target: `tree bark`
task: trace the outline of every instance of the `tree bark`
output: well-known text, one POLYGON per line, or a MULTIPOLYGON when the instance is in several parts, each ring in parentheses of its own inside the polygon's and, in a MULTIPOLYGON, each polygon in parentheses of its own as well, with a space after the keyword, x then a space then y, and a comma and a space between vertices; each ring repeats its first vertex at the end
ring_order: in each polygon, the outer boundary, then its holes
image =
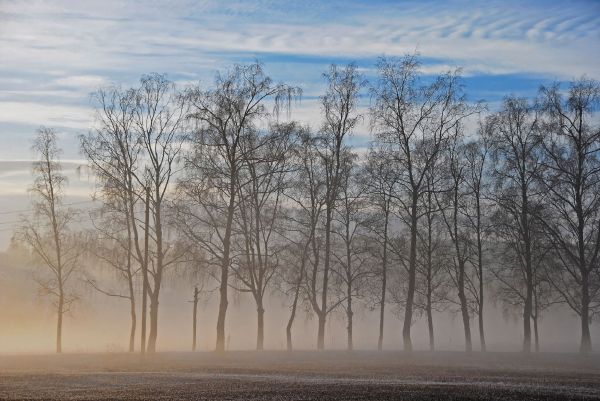
POLYGON ((130 280, 130 308, 131 326, 130 331, 129 348, 129 352, 135 352, 135 336, 137 323, 136 312, 136 308, 132 281, 130 280))
POLYGON ((379 325, 378 351, 382 351, 383 345, 384 327, 385 309, 387 286, 387 255, 388 237, 388 233, 389 211, 386 210, 385 214, 384 231, 383 251, 382 262, 382 278, 381 297, 379 325))
POLYGON ((349 291, 347 303, 347 350, 352 352, 353 348, 353 319, 352 302, 352 298, 350 292, 350 288, 349 291))
POLYGON ((262 299, 257 309, 257 337, 256 350, 261 352, 264 348, 264 313, 265 311, 262 305, 262 299))
POLYGON ((320 350, 324 349, 325 326, 326 321, 325 316, 326 315, 322 312, 318 314, 318 330, 317 345, 317 349, 320 350))
POLYGON ((197 287, 194 288, 193 310, 193 336, 192 351, 196 351, 197 339, 197 314, 198 296, 198 292, 199 292, 197 287))
POLYGON ((521 221, 523 232, 523 238, 525 251, 526 287, 526 296, 523 314, 524 337, 523 344, 523 352, 528 353, 531 351, 531 319, 533 303, 533 275, 531 251, 531 242, 529 224, 529 209, 527 189, 526 184, 523 179, 521 191, 522 201, 521 221))
MULTIPOLYGON (((143 284, 141 314, 141 353, 145 355, 146 349, 146 336, 147 314, 147 304, 149 284, 148 275, 149 251, 149 191, 146 187, 145 207, 144 214, 145 212, 144 223, 144 251, 142 265, 143 284)), ((137 244, 137 229, 134 227, 134 234, 137 244)))
POLYGON ((589 295, 589 279, 587 274, 582 274, 582 289, 581 322, 581 336, 580 353, 585 354, 591 353, 592 349, 591 337, 589 319, 589 302, 590 304, 589 295))
POLYGON ((300 282, 295 291, 294 300, 292 306, 290 316, 286 328, 286 344, 288 352, 293 350, 292 335, 292 329, 293 323, 295 319, 296 312, 300 289, 300 282))
POLYGON ((61 287, 60 291, 58 304, 57 311, 58 312, 57 319, 57 324, 56 345, 56 353, 62 353, 62 325, 64 310, 64 297, 63 292, 61 287))
MULTIPOLYGON (((325 326, 328 306, 327 304, 328 286, 330 263, 331 241, 331 229, 333 201, 331 199, 327 207, 326 214, 325 237, 325 253, 323 277, 323 282, 321 302, 321 313, 319 314, 319 318, 317 342, 317 349, 320 350, 324 349, 325 326)), ((328 198, 330 199, 332 195, 328 194, 328 198)))
POLYGON ((483 266, 483 248, 481 234, 481 215, 480 194, 478 190, 476 193, 477 233, 478 264, 479 280, 478 314, 478 320, 480 340, 480 348, 482 352, 486 352, 486 347, 484 325, 484 289, 483 266))
POLYGON ((428 326, 429 338, 429 343, 430 351, 434 351, 435 349, 434 329, 433 322, 432 308, 431 293, 431 281, 428 277, 428 287, 427 300, 426 309, 428 326))
POLYGON ((158 299, 158 293, 154 293, 150 298, 150 329, 149 333, 148 340, 147 352, 154 353, 156 350, 157 330, 158 326, 158 308, 159 304, 158 299))
POLYGON ((465 349, 468 353, 472 351, 472 344, 471 335, 469 314, 467 301, 464 288, 464 264, 460 268, 459 277, 459 297, 461 308, 461 312, 463 323, 465 338, 465 349))
POLYGON ((418 193, 413 188, 411 211, 411 238, 409 262, 409 282, 405 310, 403 328, 403 343, 405 351, 412 351, 411 331, 413 307, 416 279, 416 255, 417 233, 417 213, 418 193))
POLYGON ((230 258, 230 251, 232 227, 233 217, 235 205, 235 183, 236 172, 232 168, 232 172, 230 176, 230 198, 227 213, 226 231, 225 231, 223 243, 223 258, 221 262, 220 293, 220 299, 217 324, 216 352, 225 352, 225 321, 228 304, 228 282, 230 258))

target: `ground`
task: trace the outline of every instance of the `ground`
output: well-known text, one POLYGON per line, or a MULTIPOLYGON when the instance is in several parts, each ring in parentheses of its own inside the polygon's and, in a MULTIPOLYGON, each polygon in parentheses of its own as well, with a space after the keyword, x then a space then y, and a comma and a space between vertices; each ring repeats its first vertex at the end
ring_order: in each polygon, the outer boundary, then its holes
POLYGON ((143 358, 134 354, 0 355, 0 400, 38 399, 51 400, 358 400, 567 400, 600 399, 600 355, 582 356, 567 354, 472 353, 446 352, 414 352, 410 354, 399 352, 283 352, 231 352, 221 355, 210 353, 161 353, 143 358))

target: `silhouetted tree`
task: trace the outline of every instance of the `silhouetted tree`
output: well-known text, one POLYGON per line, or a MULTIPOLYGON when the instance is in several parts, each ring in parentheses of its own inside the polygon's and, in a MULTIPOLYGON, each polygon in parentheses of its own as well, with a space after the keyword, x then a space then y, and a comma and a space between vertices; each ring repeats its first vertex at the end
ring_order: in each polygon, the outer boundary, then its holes
POLYGON ((201 247, 205 249, 209 265, 217 265, 220 271, 217 278, 220 284, 220 300, 217 327, 216 351, 225 351, 225 320, 228 303, 228 293, 234 216, 239 205, 239 176, 244 163, 242 147, 243 138, 255 129, 258 122, 272 115, 277 116, 281 110, 290 107, 291 100, 300 96, 300 89, 283 84, 276 84, 264 73, 261 65, 257 63, 248 66, 236 65, 226 73, 217 75, 214 88, 209 90, 194 89, 188 93, 191 109, 189 117, 198 125, 191 138, 192 149, 185 157, 186 176, 180 184, 186 205, 181 205, 179 220, 187 224, 185 233, 201 247), (267 109, 267 102, 273 103, 272 112, 267 109))
POLYGON ((383 347, 384 324, 386 299, 388 289, 389 245, 391 229, 390 225, 393 214, 393 195, 399 174, 386 159, 383 153, 371 148, 362 172, 362 178, 368 202, 373 209, 373 214, 369 226, 375 240, 379 245, 377 253, 381 264, 381 268, 378 274, 380 285, 378 298, 379 310, 379 325, 378 350, 381 351, 383 347))
POLYGON ((494 198, 498 208, 496 220, 504 223, 496 225, 500 236, 515 254, 506 256, 518 264, 509 267, 520 269, 524 287, 523 320, 524 329, 523 352, 529 352, 531 348, 531 321, 533 301, 534 278, 533 255, 535 245, 532 240, 535 215, 536 199, 541 192, 535 178, 541 173, 542 166, 541 162, 542 152, 538 111, 523 98, 507 97, 504 102, 502 109, 490 118, 489 124, 492 124, 490 143, 493 154, 495 168, 493 174, 495 178, 494 198))
POLYGON ((563 93, 559 85, 541 88, 541 93, 544 115, 548 118, 544 128, 544 169, 540 181, 544 194, 546 217, 542 219, 556 258, 555 268, 548 276, 552 284, 572 310, 581 317, 581 334, 580 353, 588 353, 592 350, 590 324, 592 317, 600 311, 600 128, 595 117, 600 101, 600 82, 583 78, 571 83, 567 93, 563 93))
POLYGON ((77 234, 71 231, 70 225, 75 221, 76 211, 63 206, 64 189, 67 183, 67 179, 61 172, 61 165, 59 161, 60 150, 57 145, 57 133, 52 129, 42 127, 38 131, 35 139, 32 148, 39 158, 33 165, 34 183, 30 190, 33 196, 33 209, 32 216, 26 219, 17 234, 18 238, 30 249, 36 260, 43 266, 46 273, 36 278, 41 293, 50 297, 56 309, 57 316, 56 337, 56 353, 62 353, 62 345, 63 317, 70 309, 73 303, 78 298, 70 285, 73 281, 75 272, 80 268, 80 260, 84 247, 77 234))
POLYGON ((361 117, 357 112, 358 94, 364 82, 355 65, 351 64, 343 68, 332 65, 324 77, 327 82, 327 91, 321 98, 321 104, 323 119, 323 124, 320 131, 318 148, 325 171, 325 195, 324 248, 322 278, 322 283, 320 293, 320 302, 312 302, 313 308, 318 319, 317 348, 324 349, 325 327, 327 315, 339 302, 330 303, 328 299, 330 271, 331 267, 332 241, 331 237, 333 217, 337 199, 339 195, 344 156, 348 151, 344 140, 356 126, 361 117))
POLYGON ((413 307, 416 284, 417 238, 418 222, 423 213, 419 208, 419 202, 427 191, 425 184, 427 173, 437 161, 439 153, 457 124, 473 111, 464 102, 458 72, 452 72, 436 78, 433 83, 426 85, 422 84, 419 74, 419 63, 415 56, 408 56, 401 59, 391 58, 381 58, 378 63, 378 81, 372 89, 373 105, 371 109, 371 123, 377 142, 377 146, 388 154, 387 158, 400 174, 396 191, 395 200, 400 206, 399 216, 406 223, 409 233, 408 281, 406 295, 403 330, 404 350, 413 350, 410 334, 413 319, 413 307))

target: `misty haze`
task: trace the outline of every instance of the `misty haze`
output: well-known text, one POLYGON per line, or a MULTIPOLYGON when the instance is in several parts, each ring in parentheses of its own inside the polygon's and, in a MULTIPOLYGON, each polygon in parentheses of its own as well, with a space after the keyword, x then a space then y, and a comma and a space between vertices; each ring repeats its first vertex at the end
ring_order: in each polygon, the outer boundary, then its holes
POLYGON ((600 4, 594 1, 556 2, 362 2, 106 1, 0 1, 0 399, 251 399, 255 400, 600 399, 600 46, 600 4))

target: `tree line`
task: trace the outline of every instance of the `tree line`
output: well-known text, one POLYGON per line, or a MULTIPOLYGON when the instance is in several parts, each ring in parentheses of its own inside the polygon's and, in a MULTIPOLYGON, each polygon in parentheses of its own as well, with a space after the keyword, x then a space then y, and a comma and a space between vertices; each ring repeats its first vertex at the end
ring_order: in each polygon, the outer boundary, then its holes
MULTIPOLYGON (((303 93, 300 88, 272 81, 260 63, 234 66, 218 74, 210 87, 197 86, 180 89, 163 74, 144 75, 136 87, 107 86, 93 93, 96 120, 92 131, 80 137, 81 150, 95 176, 98 208, 88 212, 89 228, 76 225, 84 212, 63 204, 66 179, 62 173, 55 130, 41 128, 33 146, 40 159, 34 165, 34 210, 16 234, 48 274, 37 279, 44 292, 52 297, 57 313, 57 352, 61 351, 62 318, 77 298, 74 288, 77 274, 95 291, 127 300, 131 321, 129 351, 133 351, 139 333, 141 353, 156 351, 160 295, 166 271, 183 268, 218 286, 217 351, 224 351, 230 290, 251 295, 257 311, 256 350, 264 347, 265 296, 277 289, 289 304, 289 318, 284 323, 288 350, 293 348, 293 326, 300 307, 310 311, 317 319, 316 348, 323 349, 327 321, 335 310, 343 311, 347 327, 347 349, 353 349, 353 315, 359 303, 379 312, 378 349, 383 349, 386 308, 392 308, 403 321, 403 349, 412 350, 411 328, 417 319, 427 319, 430 349, 435 349, 434 313, 444 311, 461 315, 466 351, 471 351, 473 330, 478 333, 482 352, 486 350, 484 301, 493 298, 522 317, 524 353, 539 349, 538 323, 543 313, 556 304, 567 305, 580 319, 580 352, 591 353, 590 323, 600 310, 600 125, 595 113, 600 103, 600 82, 584 78, 565 84, 542 86, 534 100, 510 95, 495 110, 467 101, 459 69, 432 78, 421 73, 418 56, 379 58, 375 80, 368 82, 355 65, 331 66, 323 75, 326 90, 319 99, 321 126, 313 127, 287 119, 303 93), (368 124, 372 139, 366 152, 352 147, 349 140, 363 122, 368 124), (98 271, 116 272, 120 285, 114 289, 98 278, 98 271), (135 289, 139 282, 143 290, 140 298, 135 289), (367 109, 359 102, 368 97, 367 109)), ((199 295, 194 289, 194 315, 199 295)))

